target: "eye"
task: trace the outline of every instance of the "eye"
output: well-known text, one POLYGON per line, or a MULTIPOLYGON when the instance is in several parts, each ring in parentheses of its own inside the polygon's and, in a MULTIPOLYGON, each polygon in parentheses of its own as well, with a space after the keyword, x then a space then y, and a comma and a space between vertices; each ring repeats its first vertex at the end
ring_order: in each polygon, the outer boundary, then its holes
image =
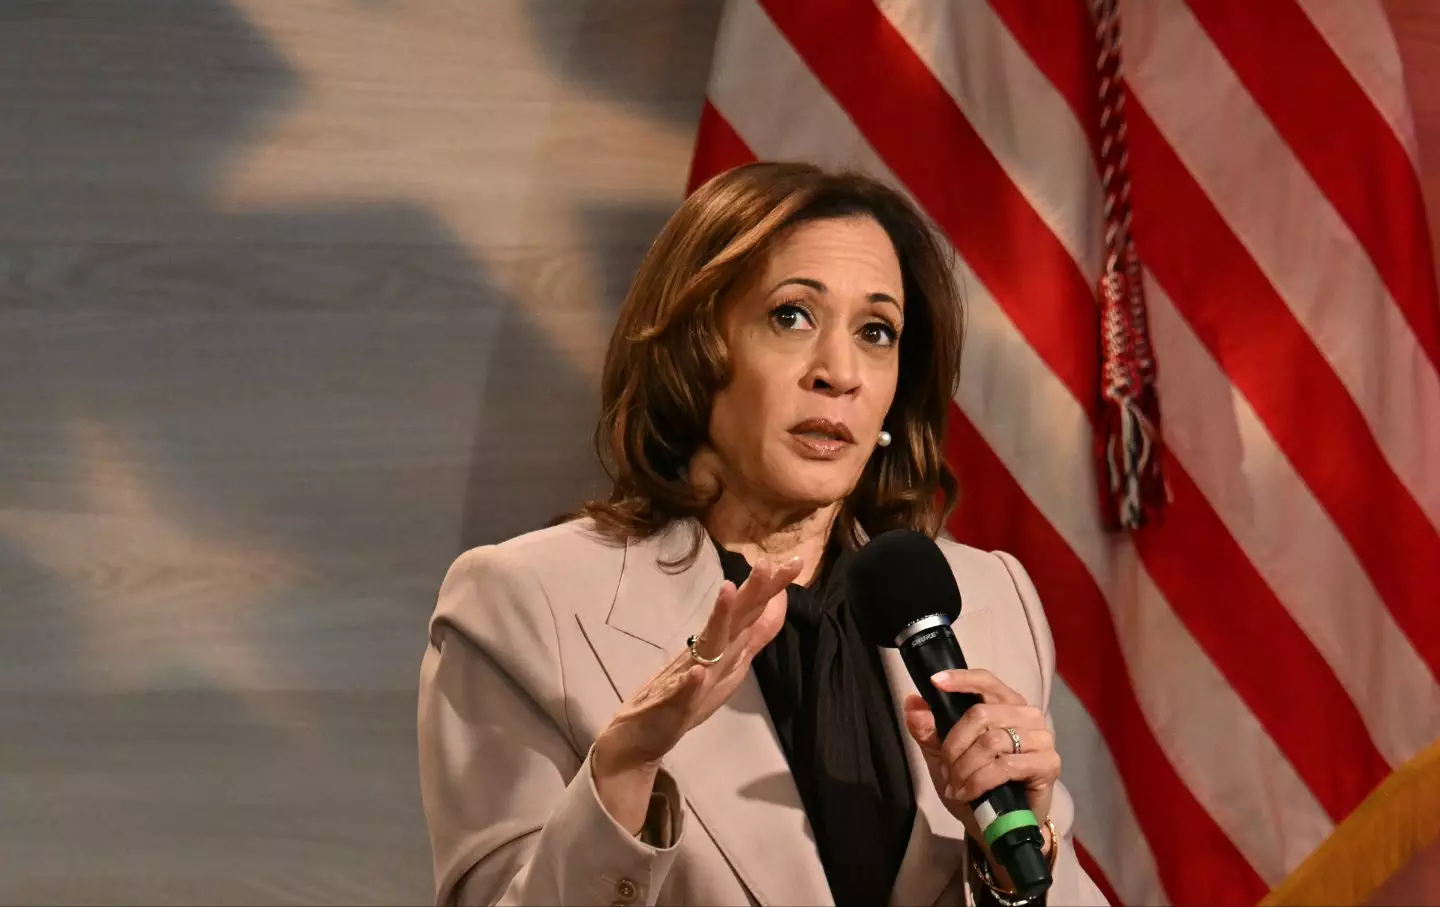
POLYGON ((889 347, 894 346, 898 339, 898 331, 890 324, 882 320, 876 320, 868 323, 861 328, 860 335, 865 342, 878 347, 889 347))
POLYGON ((770 316, 772 323, 784 331, 807 330, 815 328, 811 314, 803 307, 795 303, 782 303, 773 309, 770 316))

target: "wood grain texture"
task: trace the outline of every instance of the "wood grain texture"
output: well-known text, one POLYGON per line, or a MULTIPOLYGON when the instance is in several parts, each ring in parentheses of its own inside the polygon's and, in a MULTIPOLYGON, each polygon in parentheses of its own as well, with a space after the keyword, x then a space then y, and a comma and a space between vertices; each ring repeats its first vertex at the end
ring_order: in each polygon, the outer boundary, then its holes
POLYGON ((5 846, 0 849, 0 895, 6 903, 165 903, 212 904, 425 902, 429 856, 416 797, 390 794, 414 774, 414 696, 409 692, 293 692, 236 698, 230 691, 180 692, 0 695, 0 722, 8 738, 0 753, 0 789, 5 809, 5 846))
POLYGON ((443 571, 459 550, 531 529, 600 488, 589 443, 599 356, 629 274, 681 193, 720 5, 708 0, 433 0, 404 4, 326 0, 153 0, 137 4, 20 0, 0 9, 0 510, 0 903, 426 903, 432 882, 415 765, 415 688, 428 618, 443 571))

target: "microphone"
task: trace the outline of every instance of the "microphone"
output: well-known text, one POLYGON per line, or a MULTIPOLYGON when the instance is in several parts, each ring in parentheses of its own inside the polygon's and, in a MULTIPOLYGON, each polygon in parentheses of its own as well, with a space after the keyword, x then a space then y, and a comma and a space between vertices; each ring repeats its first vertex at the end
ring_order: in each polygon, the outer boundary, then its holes
MULTIPOLYGON (((951 626, 961 611, 961 596, 949 563, 935 541, 921 533, 902 529, 885 532, 872 539, 853 556, 848 573, 852 605, 861 630, 870 644, 898 649, 916 687, 934 715, 937 732, 943 740, 968 708, 982 701, 978 695, 937 690, 929 678, 938 671, 967 668, 966 663, 951 626)), ((1047 891, 1052 882, 1038 821, 1029 808, 1022 783, 1009 781, 969 802, 986 843, 1006 870, 1020 898, 1029 898, 1047 891)))

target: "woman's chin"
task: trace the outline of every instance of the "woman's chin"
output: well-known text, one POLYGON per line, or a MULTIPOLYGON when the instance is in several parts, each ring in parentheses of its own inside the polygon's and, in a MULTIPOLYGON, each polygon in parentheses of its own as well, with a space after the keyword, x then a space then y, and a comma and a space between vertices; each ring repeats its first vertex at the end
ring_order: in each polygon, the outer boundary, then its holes
POLYGON ((846 464, 834 463, 808 464, 789 471, 771 486, 778 496, 799 506, 823 507, 844 500, 852 491, 859 477, 858 472, 846 464))

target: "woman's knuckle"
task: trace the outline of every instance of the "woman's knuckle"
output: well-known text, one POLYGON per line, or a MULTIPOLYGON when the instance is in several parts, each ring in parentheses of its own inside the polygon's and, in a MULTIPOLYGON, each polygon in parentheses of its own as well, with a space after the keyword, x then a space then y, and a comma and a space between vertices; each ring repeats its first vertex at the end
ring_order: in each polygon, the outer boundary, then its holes
POLYGON ((984 791, 993 790, 1012 776, 1004 755, 989 764, 974 776, 976 789, 984 791))

